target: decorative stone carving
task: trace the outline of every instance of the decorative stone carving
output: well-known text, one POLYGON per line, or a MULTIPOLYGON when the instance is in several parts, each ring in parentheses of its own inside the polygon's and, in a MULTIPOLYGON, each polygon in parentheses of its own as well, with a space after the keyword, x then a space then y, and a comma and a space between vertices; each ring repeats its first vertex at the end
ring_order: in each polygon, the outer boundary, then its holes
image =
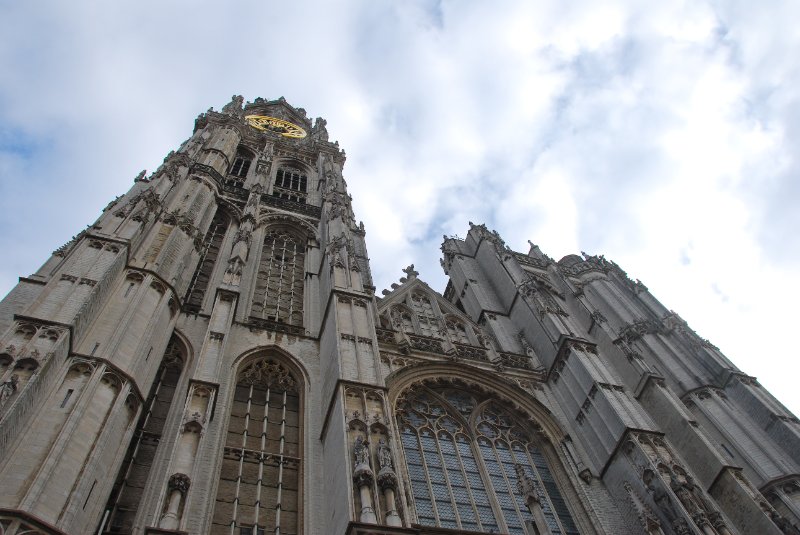
POLYGON ((325 119, 317 117, 315 121, 312 131, 311 137, 316 140, 326 142, 328 141, 329 137, 326 127, 327 122, 325 119))
POLYGON ((241 95, 233 95, 230 102, 223 106, 221 113, 229 115, 233 117, 243 117, 243 104, 244 100, 241 95))
POLYGON ((187 492, 190 486, 191 481, 188 475, 181 473, 176 473, 169 477, 168 486, 171 490, 177 490, 183 494, 187 492))
POLYGON ((627 481, 622 484, 628 495, 629 499, 637 513, 640 522, 647 533, 660 533, 660 523, 650 508, 641 501, 634 491, 631 485, 627 481))
POLYGON ((16 394, 19 377, 17 374, 12 374, 9 379, 0 384, 0 407, 1 409, 15 392, 16 394))
POLYGON ((369 463, 369 454, 368 443, 360 433, 356 438, 353 448, 353 452, 355 459, 355 466, 353 474, 353 480, 359 491, 361 502, 361 508, 360 521, 368 523, 376 523, 377 519, 373 507, 371 488, 374 479, 374 475, 369 463))

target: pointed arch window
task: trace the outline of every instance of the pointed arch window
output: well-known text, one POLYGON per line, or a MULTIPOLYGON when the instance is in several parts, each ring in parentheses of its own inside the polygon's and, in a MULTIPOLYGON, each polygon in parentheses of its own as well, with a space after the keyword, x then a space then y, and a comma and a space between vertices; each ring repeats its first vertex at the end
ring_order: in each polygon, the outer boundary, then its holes
POLYGON ((158 447, 185 361, 185 349, 177 337, 173 336, 168 345, 152 385, 137 426, 112 491, 106 510, 105 523, 101 528, 104 535, 132 534, 134 521, 150 472, 151 467, 158 447))
POLYGON ((240 535, 270 533, 285 535, 298 535, 301 531, 299 512, 301 500, 299 495, 301 467, 301 402, 299 384, 296 377, 280 362, 264 357, 245 365, 238 374, 231 411, 211 529, 211 534, 240 535))
POLYGON ((229 224, 229 218, 221 209, 217 211, 203 241, 198 263, 189 285, 184 301, 184 307, 189 312, 199 312, 221 249, 223 240, 229 224))
POLYGON ((228 172, 228 176, 226 180, 226 185, 242 187, 245 181, 253 159, 253 156, 250 151, 240 146, 228 172))
POLYGON ((525 522, 532 519, 517 488, 516 465, 521 466, 527 476, 531 478, 542 496, 541 505, 548 526, 553 535, 575 535, 579 533, 555 481, 548 462, 532 432, 504 407, 487 396, 452 387, 433 388, 417 385, 402 395, 397 404, 396 415, 419 524, 457 529, 525 535, 525 522))
POLYGON ((306 203, 306 198, 308 183, 307 175, 298 169, 287 167, 282 167, 278 169, 273 187, 272 196, 300 203, 306 203))
POLYGON ((258 319, 265 319, 300 326, 303 322, 303 294, 305 270, 305 242, 291 233, 278 229, 273 229, 266 233, 257 275, 251 315, 258 319))

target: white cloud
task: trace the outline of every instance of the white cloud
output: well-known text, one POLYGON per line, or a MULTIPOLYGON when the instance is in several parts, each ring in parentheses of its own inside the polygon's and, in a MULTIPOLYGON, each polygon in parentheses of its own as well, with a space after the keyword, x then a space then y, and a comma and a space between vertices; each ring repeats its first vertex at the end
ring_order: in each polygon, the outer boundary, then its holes
POLYGON ((584 249, 615 260, 720 347, 747 372, 757 376, 794 410, 800 410, 800 397, 786 381, 797 372, 797 352, 781 340, 791 330, 800 260, 797 159, 800 124, 798 40, 794 25, 800 8, 787 2, 543 2, 505 1, 492 3, 420 2, 387 5, 352 1, 343 6, 300 2, 269 6, 254 1, 222 6, 208 2, 112 4, 10 3, 0 9, 0 221, 0 250, 15 251, 0 262, 0 291, 6 290, 94 217, 109 200, 127 189, 140 168, 154 169, 166 153, 189 135, 194 117, 210 106, 221 107, 233 93, 274 98, 282 95, 314 116, 325 116, 331 133, 349 153, 345 171, 358 217, 363 218, 377 286, 386 287, 413 261, 424 279, 443 289, 437 253, 441 234, 465 234, 469 219, 496 228, 511 246, 524 251, 529 238, 555 258, 584 249))

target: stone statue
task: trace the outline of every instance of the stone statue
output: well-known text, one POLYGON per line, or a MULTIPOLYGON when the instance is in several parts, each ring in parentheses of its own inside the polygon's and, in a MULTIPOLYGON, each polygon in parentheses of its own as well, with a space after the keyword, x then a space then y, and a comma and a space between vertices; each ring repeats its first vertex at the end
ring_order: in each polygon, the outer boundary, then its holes
POLYGON ((541 496, 532 478, 525 474, 524 467, 519 464, 515 464, 515 469, 517 477, 517 488, 529 509, 534 504, 541 503, 541 496))
POLYGON ((329 137, 326 127, 327 121, 322 118, 316 118, 312 131, 313 138, 322 141, 328 141, 329 137))
POLYGON ((378 450, 378 457, 381 470, 382 469, 386 468, 391 470, 393 467, 391 451, 386 442, 382 437, 379 441, 378 450))
POLYGON ((17 391, 17 387, 19 379, 19 376, 16 374, 12 374, 10 378, 6 381, 0 384, 0 407, 2 407, 13 394, 17 391))
POLYGON ((368 450, 367 443, 360 434, 356 439, 354 447, 354 453, 356 465, 364 465, 369 466, 369 454, 368 450))
POLYGON ((231 101, 222 108, 221 112, 229 115, 238 117, 243 115, 243 104, 244 100, 241 95, 233 95, 231 101))

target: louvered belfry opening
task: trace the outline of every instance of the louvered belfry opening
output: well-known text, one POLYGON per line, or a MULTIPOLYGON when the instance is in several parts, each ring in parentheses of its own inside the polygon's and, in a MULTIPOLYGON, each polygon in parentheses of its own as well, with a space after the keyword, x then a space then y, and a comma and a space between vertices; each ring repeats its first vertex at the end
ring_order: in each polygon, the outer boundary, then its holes
POLYGON ((133 524, 150 472, 153 462, 164 428, 185 361, 183 345, 174 335, 168 345, 144 406, 141 416, 112 491, 106 511, 107 516, 102 533, 110 535, 119 535, 132 533, 133 524))
POLYGON ((243 535, 265 533, 285 535, 298 535, 301 531, 299 516, 300 499, 299 490, 301 470, 301 402, 299 385, 294 375, 280 362, 269 357, 263 357, 246 364, 238 374, 228 427, 211 531, 215 535, 243 535))
POLYGON ((299 326, 303 325, 303 298, 306 242, 292 233, 279 229, 274 229, 267 232, 264 241, 258 270, 251 314, 255 319, 264 319, 299 326))
POLYGON ((306 199, 308 183, 308 179, 306 174, 300 170, 288 167, 283 167, 278 169, 273 187, 272 196, 300 203, 306 203, 306 199))
POLYGON ((222 210, 218 210, 215 215, 203 241, 198 263, 189 285, 184 301, 185 311, 197 313, 201 310, 203 301, 211 279, 229 223, 229 218, 222 210))

